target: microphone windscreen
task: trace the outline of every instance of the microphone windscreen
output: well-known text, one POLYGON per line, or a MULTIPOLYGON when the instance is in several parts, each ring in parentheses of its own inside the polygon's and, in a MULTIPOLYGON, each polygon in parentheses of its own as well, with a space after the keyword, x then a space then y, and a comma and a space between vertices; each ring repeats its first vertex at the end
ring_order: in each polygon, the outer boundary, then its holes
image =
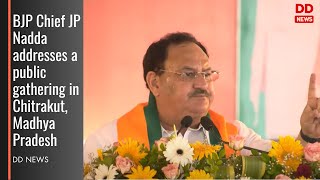
POLYGON ((204 116, 202 117, 200 122, 203 127, 208 131, 214 126, 213 122, 210 120, 211 119, 206 116, 204 116))
POLYGON ((193 120, 191 116, 185 116, 181 121, 181 127, 183 127, 187 128, 191 125, 193 120))

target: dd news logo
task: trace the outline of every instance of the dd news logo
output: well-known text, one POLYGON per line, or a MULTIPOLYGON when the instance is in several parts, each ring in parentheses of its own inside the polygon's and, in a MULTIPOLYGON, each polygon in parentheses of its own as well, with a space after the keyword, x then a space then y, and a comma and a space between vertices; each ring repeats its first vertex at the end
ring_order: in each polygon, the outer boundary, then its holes
POLYGON ((313 23, 314 21, 314 16, 309 14, 313 11, 313 6, 310 4, 296 4, 295 10, 296 14, 300 14, 295 16, 295 23, 313 23), (307 15, 308 14, 310 15, 307 15))

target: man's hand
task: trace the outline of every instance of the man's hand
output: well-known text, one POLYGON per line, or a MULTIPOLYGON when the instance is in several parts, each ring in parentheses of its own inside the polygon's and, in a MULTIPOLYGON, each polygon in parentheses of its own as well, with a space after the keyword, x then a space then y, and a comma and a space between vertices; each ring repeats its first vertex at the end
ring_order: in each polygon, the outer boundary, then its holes
POLYGON ((316 96, 316 76, 315 74, 311 74, 310 78, 308 94, 308 101, 306 106, 301 116, 300 123, 302 131, 304 134, 312 138, 320 138, 320 98, 316 96))

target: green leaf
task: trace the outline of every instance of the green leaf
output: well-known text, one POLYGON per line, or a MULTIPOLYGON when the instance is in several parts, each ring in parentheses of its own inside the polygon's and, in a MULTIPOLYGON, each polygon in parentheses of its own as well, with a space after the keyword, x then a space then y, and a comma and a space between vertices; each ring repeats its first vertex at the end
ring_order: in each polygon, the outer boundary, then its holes
POLYGON ((212 166, 212 171, 215 172, 220 168, 217 166, 212 166))
POLYGON ((151 154, 157 153, 158 152, 158 148, 154 145, 153 145, 150 151, 151 154))
POLYGON ((226 153, 225 149, 223 149, 219 151, 219 157, 220 159, 225 157, 226 153))
POLYGON ((259 156, 259 152, 257 150, 253 149, 251 151, 252 155, 257 156, 259 156))
POLYGON ((261 157, 262 160, 266 163, 268 163, 270 161, 270 157, 266 154, 262 154, 261 157))
POLYGON ((164 151, 166 150, 166 148, 164 144, 161 144, 160 147, 161 150, 164 151))
POLYGON ((185 176, 189 176, 189 174, 190 164, 188 164, 182 167, 182 168, 184 172, 185 176))
POLYGON ((203 169, 207 172, 210 172, 210 167, 209 166, 205 166, 203 169))
POLYGON ((108 166, 111 166, 109 165, 113 164, 114 160, 115 162, 114 158, 110 157, 106 157, 105 159, 104 157, 103 164, 104 164, 108 166))
POLYGON ((219 166, 223 164, 223 161, 221 160, 219 160, 215 163, 219 166))
POLYGON ((211 159, 206 159, 206 163, 210 165, 213 165, 213 160, 211 159))
POLYGON ((219 158, 217 154, 218 153, 213 153, 212 155, 212 159, 215 161, 217 161, 219 158))

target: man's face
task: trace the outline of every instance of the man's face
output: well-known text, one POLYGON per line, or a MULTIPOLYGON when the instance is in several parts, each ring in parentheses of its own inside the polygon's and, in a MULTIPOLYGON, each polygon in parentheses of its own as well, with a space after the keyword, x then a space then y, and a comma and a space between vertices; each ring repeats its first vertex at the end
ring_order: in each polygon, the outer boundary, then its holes
MULTIPOLYGON (((189 115, 196 119, 206 115, 213 99, 213 81, 207 81, 200 73, 195 79, 186 78, 176 73, 185 73, 208 72, 212 70, 209 65, 208 57, 199 46, 193 43, 188 42, 182 44, 169 46, 168 51, 168 56, 164 65, 164 72, 160 76, 159 97, 157 98, 161 105, 166 107, 161 108, 169 108, 173 112, 179 114, 180 118, 189 115)), ((195 122, 192 124, 199 123, 200 122, 195 122)))

